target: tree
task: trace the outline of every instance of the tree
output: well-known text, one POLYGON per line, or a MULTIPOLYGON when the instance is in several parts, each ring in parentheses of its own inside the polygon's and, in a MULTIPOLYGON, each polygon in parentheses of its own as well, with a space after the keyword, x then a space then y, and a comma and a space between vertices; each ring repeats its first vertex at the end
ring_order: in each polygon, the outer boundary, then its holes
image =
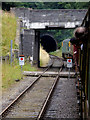
POLYGON ((88 9, 90 5, 90 2, 3 2, 2 5, 3 10, 10 10, 10 7, 23 7, 37 9, 88 9))

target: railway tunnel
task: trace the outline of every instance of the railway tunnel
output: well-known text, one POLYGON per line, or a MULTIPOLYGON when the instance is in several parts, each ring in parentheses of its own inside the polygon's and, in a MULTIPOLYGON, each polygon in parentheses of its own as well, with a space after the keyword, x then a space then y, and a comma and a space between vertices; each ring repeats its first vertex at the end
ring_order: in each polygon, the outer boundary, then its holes
POLYGON ((40 38, 40 42, 43 47, 44 50, 49 53, 49 52, 56 51, 57 47, 57 44, 55 40, 51 35, 45 34, 46 35, 42 35, 40 38))
MULTIPOLYGON (((12 11, 11 12, 15 14, 16 16, 20 18, 20 26, 21 30, 20 35, 20 47, 19 54, 23 55, 27 57, 31 57, 34 65, 35 64, 38 65, 39 63, 39 50, 40 30, 53 29, 72 29, 76 27, 81 25, 82 21, 84 18, 87 11, 88 10, 79 10, 71 9, 67 10, 63 9, 57 10, 31 10, 27 8, 14 8, 10 10, 12 11)), ((44 42, 44 38, 47 36, 43 36, 41 41, 42 45, 47 52, 50 52, 56 50, 57 46, 55 40, 49 36, 50 39, 48 40, 46 40, 48 45, 48 47, 44 47, 47 45, 44 42), (52 45, 50 44, 51 42, 52 44, 52 45)))

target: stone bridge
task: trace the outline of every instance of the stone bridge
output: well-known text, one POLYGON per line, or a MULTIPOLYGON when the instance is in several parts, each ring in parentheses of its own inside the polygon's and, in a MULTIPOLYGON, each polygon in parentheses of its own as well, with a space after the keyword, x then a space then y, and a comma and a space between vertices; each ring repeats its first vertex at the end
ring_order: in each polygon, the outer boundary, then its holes
POLYGON ((26 56, 30 56, 32 58, 33 62, 39 65, 39 46, 40 38, 40 34, 39 30, 46 29, 70 29, 78 27, 76 26, 81 26, 83 20, 86 14, 87 10, 81 9, 77 10, 75 9, 61 9, 45 10, 41 10, 43 9, 38 10, 27 8, 11 8, 11 12, 12 12, 20 19, 21 23, 21 30, 20 49, 20 53, 18 54, 22 54, 26 56))

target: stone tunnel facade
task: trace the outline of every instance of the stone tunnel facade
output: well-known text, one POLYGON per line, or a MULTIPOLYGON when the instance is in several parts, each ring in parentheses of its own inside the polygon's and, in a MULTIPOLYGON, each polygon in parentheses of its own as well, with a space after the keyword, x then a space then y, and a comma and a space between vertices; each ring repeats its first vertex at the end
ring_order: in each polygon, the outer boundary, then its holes
POLYGON ((56 51, 57 47, 57 44, 53 37, 47 34, 44 35, 40 37, 40 42, 43 47, 44 50, 45 48, 45 51, 49 53, 50 52, 56 51))
POLYGON ((22 54, 26 56, 30 56, 35 63, 38 64, 39 62, 39 42, 40 36, 39 29, 54 28, 52 27, 57 28, 75 28, 76 26, 80 26, 84 18, 87 11, 88 10, 74 10, 76 9, 72 10, 73 9, 67 10, 63 9, 55 10, 32 10, 28 8, 12 8, 11 11, 12 12, 20 19, 20 25, 21 29, 20 46, 19 54, 22 54))
POLYGON ((27 56, 25 57, 30 57, 33 62, 34 60, 34 63, 38 64, 39 58, 39 32, 38 32, 35 30, 29 30, 26 29, 22 30, 22 31, 20 35, 21 37, 20 36, 19 50, 19 54, 22 55, 27 56))

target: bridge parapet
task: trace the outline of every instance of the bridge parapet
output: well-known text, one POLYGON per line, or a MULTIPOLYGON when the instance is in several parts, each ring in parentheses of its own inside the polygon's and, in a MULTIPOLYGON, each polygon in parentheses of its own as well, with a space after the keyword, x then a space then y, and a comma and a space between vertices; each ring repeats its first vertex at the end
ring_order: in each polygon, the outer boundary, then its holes
POLYGON ((34 63, 35 61, 36 65, 39 61, 39 38, 40 40, 39 31, 36 29, 43 29, 48 28, 52 29, 55 28, 53 29, 60 28, 75 28, 77 26, 81 26, 81 24, 84 18, 87 11, 87 10, 82 9, 78 10, 74 9, 60 9, 46 10, 38 9, 38 10, 26 8, 11 8, 11 12, 13 12, 21 21, 21 28, 24 32, 21 33, 20 50, 20 54, 24 54, 26 56, 31 56, 34 63))
POLYGON ((82 9, 78 10, 74 9, 61 9, 53 10, 55 9, 51 10, 36 10, 32 9, 32 10, 28 8, 12 8, 11 11, 15 13, 17 17, 18 16, 22 21, 22 26, 27 28, 28 29, 45 29, 47 27, 53 27, 74 28, 77 26, 80 26, 84 18, 87 11, 86 9, 82 9))

